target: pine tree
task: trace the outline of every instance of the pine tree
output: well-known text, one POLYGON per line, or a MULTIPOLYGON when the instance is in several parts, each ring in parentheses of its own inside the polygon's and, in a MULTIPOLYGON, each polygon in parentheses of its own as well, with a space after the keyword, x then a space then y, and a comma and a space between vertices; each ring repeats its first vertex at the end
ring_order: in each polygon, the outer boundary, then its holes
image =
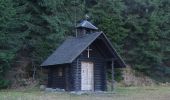
POLYGON ((0 3, 0 88, 3 88, 8 86, 9 81, 6 78, 5 80, 5 75, 8 69, 10 68, 11 62, 15 56, 17 50, 20 48, 21 40, 20 34, 16 32, 14 32, 16 28, 15 25, 18 24, 14 22, 16 22, 16 12, 14 8, 13 9, 13 4, 12 0, 1 0, 0 3))
MULTIPOLYGON (((170 76, 169 71, 169 67, 164 63, 164 59, 169 59, 169 55, 165 55, 166 52, 166 54, 169 52, 167 48, 169 48, 168 44, 169 42, 168 36, 169 36, 168 28, 166 27, 169 27, 168 23, 170 22, 168 18, 169 14, 168 8, 169 1, 165 0, 160 1, 158 0, 149 1, 147 0, 146 1, 140 0, 142 1, 136 0, 132 0, 128 1, 128 0, 126 2, 128 9, 126 12, 127 17, 126 24, 131 31, 130 32, 127 39, 126 40, 125 46, 127 51, 127 55, 129 63, 137 70, 145 73, 148 75, 153 76, 154 79, 156 79, 160 80, 161 79, 156 77, 159 76, 165 77, 170 76), (167 38, 161 38, 165 36, 167 38), (163 73, 167 72, 166 73, 166 74, 163 73)), ((161 81, 169 81, 165 78, 161 81)))

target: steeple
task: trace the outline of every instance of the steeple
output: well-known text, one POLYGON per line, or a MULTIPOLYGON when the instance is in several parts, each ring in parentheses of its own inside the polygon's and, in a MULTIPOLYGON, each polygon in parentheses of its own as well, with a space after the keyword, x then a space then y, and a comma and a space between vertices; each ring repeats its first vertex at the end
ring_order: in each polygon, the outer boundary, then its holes
POLYGON ((79 22, 76 27, 77 33, 77 37, 80 37, 86 34, 90 34, 98 30, 99 29, 86 19, 81 21, 80 20, 80 24, 79 22))

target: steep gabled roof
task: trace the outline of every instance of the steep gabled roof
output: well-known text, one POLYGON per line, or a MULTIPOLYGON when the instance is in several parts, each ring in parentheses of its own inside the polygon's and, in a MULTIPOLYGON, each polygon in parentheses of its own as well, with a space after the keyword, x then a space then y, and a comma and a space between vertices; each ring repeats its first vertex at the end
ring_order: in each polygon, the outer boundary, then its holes
POLYGON ((89 29, 98 30, 98 28, 88 21, 86 20, 84 20, 75 27, 77 28, 88 28, 89 29))
POLYGON ((51 55, 40 65, 43 66, 55 65, 60 64, 71 63, 75 58, 89 46, 100 34, 103 34, 100 32, 95 32, 97 33, 90 34, 86 34, 85 36, 77 38, 76 37, 72 37, 66 40, 59 48, 54 51, 52 55, 51 55))
POLYGON ((106 44, 107 44, 110 51, 115 58, 116 56, 116 63, 120 64, 119 65, 119 67, 126 67, 125 63, 124 62, 113 47, 111 43, 107 38, 105 34, 101 32, 94 32, 96 33, 87 34, 84 36, 78 38, 76 37, 72 37, 64 41, 64 43, 49 56, 41 65, 42 66, 46 66, 62 64, 72 63, 85 49, 91 44, 100 36, 102 35, 104 37, 106 44))

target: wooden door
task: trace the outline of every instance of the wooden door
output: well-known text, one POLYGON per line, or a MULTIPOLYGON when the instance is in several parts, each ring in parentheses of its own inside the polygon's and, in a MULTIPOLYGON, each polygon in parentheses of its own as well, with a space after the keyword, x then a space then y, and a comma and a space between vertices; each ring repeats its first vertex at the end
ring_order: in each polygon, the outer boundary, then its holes
POLYGON ((92 62, 81 62, 81 90, 89 91, 93 91, 94 89, 94 75, 93 68, 94 66, 92 62))

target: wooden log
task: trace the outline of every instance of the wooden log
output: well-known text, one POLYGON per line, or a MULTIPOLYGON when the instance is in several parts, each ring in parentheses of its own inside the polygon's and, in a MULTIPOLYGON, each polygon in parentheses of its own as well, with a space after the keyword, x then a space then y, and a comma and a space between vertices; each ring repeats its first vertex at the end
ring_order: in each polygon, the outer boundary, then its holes
POLYGON ((112 78, 112 82, 111 89, 113 92, 114 88, 114 58, 112 61, 112 67, 111 71, 112 69, 111 73, 112 75, 111 74, 112 78))

